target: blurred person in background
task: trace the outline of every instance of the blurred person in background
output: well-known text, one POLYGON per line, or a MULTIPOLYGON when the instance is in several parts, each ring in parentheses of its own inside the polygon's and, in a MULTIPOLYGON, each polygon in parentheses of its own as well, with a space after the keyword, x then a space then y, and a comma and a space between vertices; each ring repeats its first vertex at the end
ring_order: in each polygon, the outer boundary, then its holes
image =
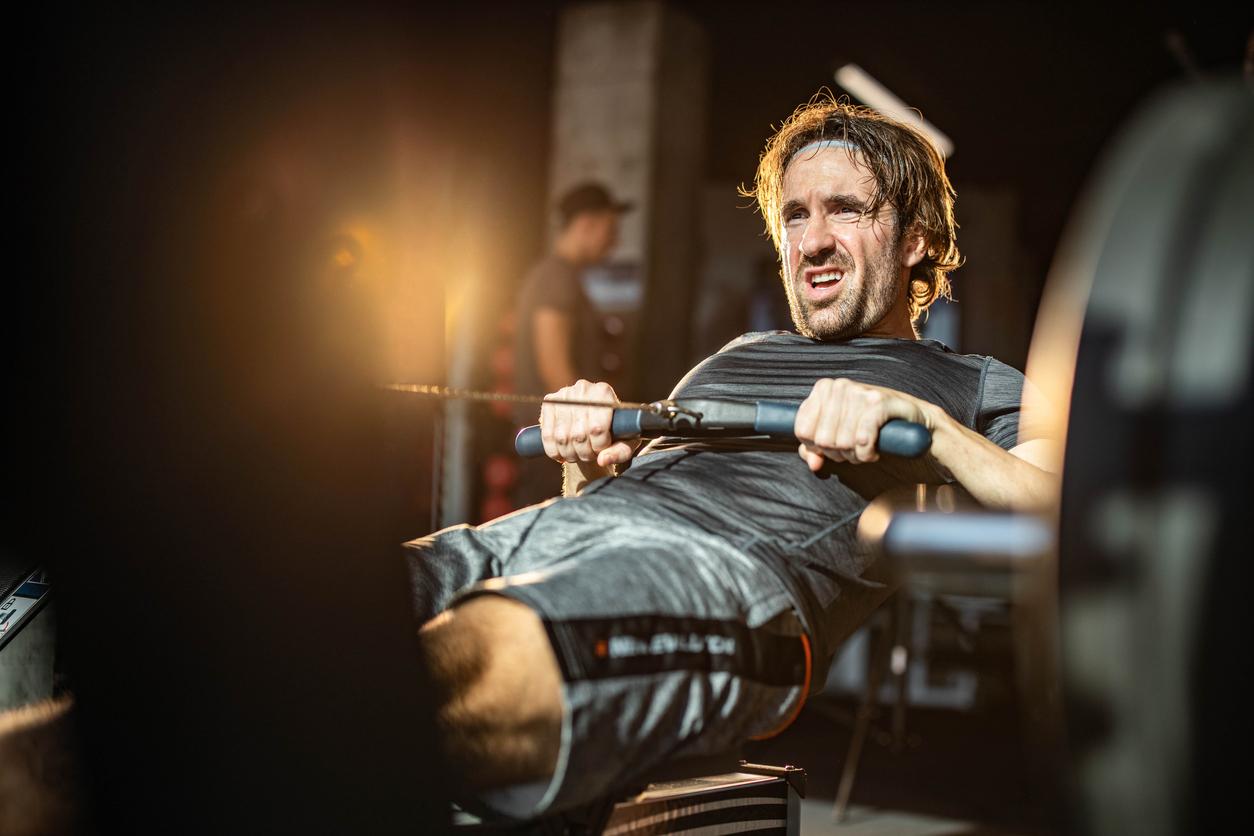
MULTIPOLYGON (((569 189, 558 202, 560 230, 550 252, 528 270, 518 297, 515 366, 515 391, 524 395, 555 391, 577 379, 598 379, 596 340, 597 315, 581 283, 582 271, 605 260, 618 241, 620 215, 632 208, 632 203, 617 201, 603 184, 585 181, 569 189)), ((560 493, 561 484, 552 465, 542 460, 522 462, 514 494, 515 505, 519 507, 548 499, 560 493)), ((520 427, 536 422, 537 413, 533 406, 518 409, 516 415, 520 427)))

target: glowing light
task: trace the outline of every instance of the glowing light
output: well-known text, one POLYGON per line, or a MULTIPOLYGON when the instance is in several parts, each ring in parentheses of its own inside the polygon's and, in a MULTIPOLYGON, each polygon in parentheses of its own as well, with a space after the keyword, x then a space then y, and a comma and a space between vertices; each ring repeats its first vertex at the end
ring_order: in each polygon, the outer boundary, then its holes
POLYGON ((954 143, 949 137, 922 117, 918 111, 910 107, 887 88, 857 65, 851 63, 843 66, 835 72, 835 82, 865 104, 889 117, 911 124, 920 129, 932 142, 943 157, 951 157, 955 150, 954 143))
POLYGON ((357 260, 355 255, 348 247, 341 247, 334 253, 333 260, 336 266, 341 269, 347 269, 353 266, 357 260))

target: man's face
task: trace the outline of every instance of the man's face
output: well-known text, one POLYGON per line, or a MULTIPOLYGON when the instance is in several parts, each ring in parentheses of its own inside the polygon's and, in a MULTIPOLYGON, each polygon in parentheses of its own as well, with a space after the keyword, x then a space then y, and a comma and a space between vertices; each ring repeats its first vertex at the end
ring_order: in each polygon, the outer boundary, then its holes
POLYGON ((904 336, 901 327, 910 328, 905 296, 910 260, 903 258, 902 241, 894 210, 886 205, 873 217, 865 215, 875 188, 874 178, 858 161, 860 155, 843 148, 825 148, 817 150, 803 150, 787 167, 783 181, 782 240, 785 261, 784 282, 795 326, 801 334, 823 340, 845 339, 861 335, 904 336))
POLYGON ((600 262, 608 256, 618 242, 619 214, 615 211, 607 211, 585 213, 580 219, 584 224, 583 235, 588 261, 592 263, 600 262))

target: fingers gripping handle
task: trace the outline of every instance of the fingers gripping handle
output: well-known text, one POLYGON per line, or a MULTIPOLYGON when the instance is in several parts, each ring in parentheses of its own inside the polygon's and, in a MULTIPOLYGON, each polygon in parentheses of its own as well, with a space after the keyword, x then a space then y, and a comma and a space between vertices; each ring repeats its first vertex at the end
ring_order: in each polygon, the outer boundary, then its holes
MULTIPOLYGON (((899 419, 891 419, 880 428, 877 444, 878 452, 905 458, 917 458, 925 454, 930 448, 932 439, 929 431, 923 425, 899 419)), ((792 437, 799 404, 778 402, 758 401, 754 430, 761 433, 792 437)))
MULTIPOLYGON (((635 409, 618 409, 613 412, 611 427, 611 437, 616 440, 636 438, 640 436, 642 429, 641 421, 642 411, 635 409)), ((515 448, 518 455, 524 457, 539 457, 545 455, 540 425, 534 425, 520 429, 515 440, 515 448)))
POLYGON ((924 425, 899 419, 892 419, 881 426, 877 442, 877 451, 904 458, 919 458, 929 451, 932 441, 931 433, 924 425))
MULTIPOLYGON (((881 427, 877 447, 880 452, 907 458, 920 457, 930 449, 931 437, 927 429, 919 424, 893 419, 881 427)), ((762 401, 757 403, 753 425, 744 427, 744 431, 792 438, 794 425, 799 404, 762 401)), ((611 434, 614 439, 628 439, 640 437, 645 428, 645 413, 639 410, 620 409, 614 411, 611 426, 611 434)), ((515 449, 520 456, 537 457, 545 455, 539 424, 521 429, 515 439, 515 449)), ((648 416, 656 421, 656 416, 648 416)))

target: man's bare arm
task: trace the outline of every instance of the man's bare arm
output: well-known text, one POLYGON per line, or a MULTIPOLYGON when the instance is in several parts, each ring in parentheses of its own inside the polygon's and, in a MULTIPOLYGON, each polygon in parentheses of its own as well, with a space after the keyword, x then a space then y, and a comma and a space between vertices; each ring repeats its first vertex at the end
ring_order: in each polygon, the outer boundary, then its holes
POLYGON ((571 358, 573 329, 570 316, 554 308, 540 307, 532 315, 533 347, 537 368, 541 381, 547 390, 554 391, 568 385, 577 377, 571 358))
POLYGON ((931 455, 980 502, 992 508, 1041 511, 1056 501, 1059 488, 1058 476, 1047 469, 1055 459, 1051 441, 1031 441, 1008 452, 951 417, 938 406, 897 391, 843 379, 820 379, 798 412, 795 428, 801 457, 816 472, 826 459, 855 463, 875 461, 879 458, 875 445, 880 427, 890 419, 899 418, 925 425, 933 435, 931 455))
POLYGON ((599 466, 594 462, 581 462, 563 463, 563 480, 562 495, 567 497, 577 495, 587 483, 603 478, 617 475, 614 467, 604 468, 599 466))
POLYGON ((1057 501, 1059 489, 1059 477, 1042 466, 1052 458, 1049 450, 1055 442, 1044 440, 1034 440, 1007 451, 957 421, 935 405, 926 404, 941 415, 934 417, 932 454, 968 492, 987 507, 1015 510, 1044 510, 1057 501))

